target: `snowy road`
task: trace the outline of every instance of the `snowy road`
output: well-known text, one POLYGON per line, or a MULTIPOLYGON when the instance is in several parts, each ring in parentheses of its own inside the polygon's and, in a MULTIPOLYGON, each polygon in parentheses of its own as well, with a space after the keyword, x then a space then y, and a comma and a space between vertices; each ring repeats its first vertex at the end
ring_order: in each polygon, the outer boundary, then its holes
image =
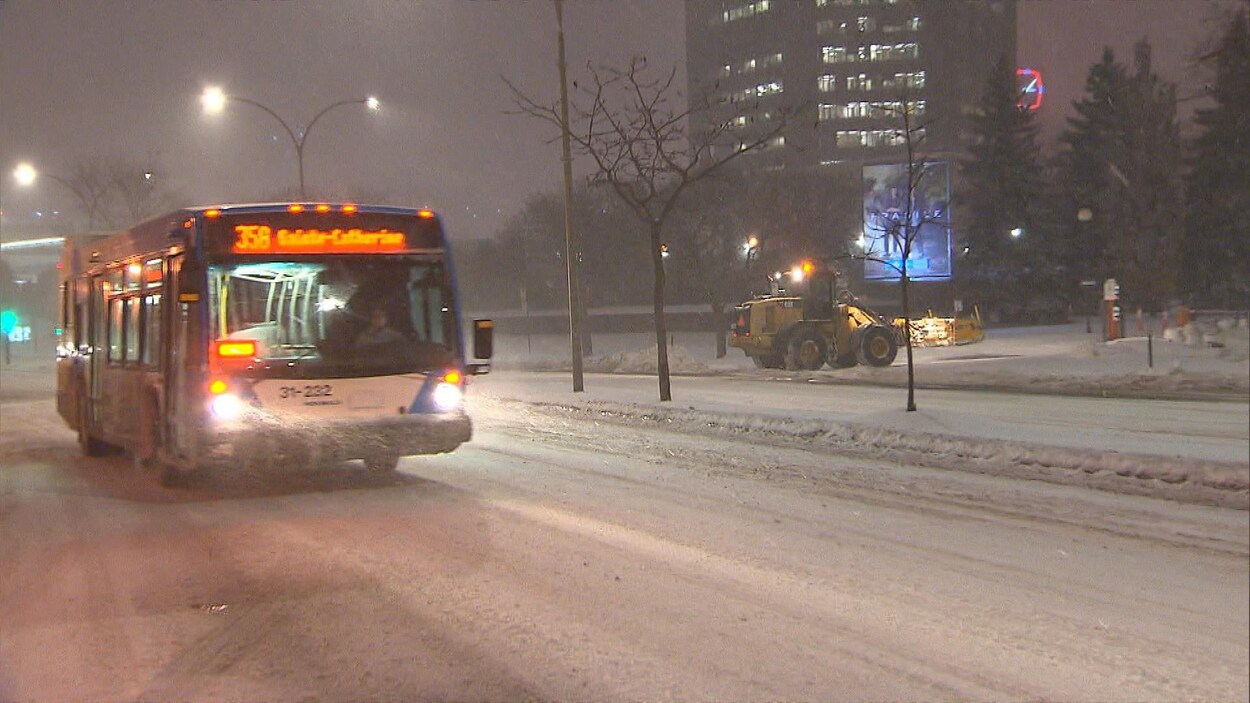
POLYGON ((180 489, 163 489, 137 475, 123 458, 82 460, 46 398, 17 394, 0 406, 0 701, 125 700, 1121 700, 1244 699, 1250 675, 1250 526, 1246 512, 912 465, 880 458, 830 455, 813 446, 785 446, 756 437, 713 437, 482 393, 475 395, 476 439, 453 455, 405 459, 396 477, 375 477, 352 465, 301 474, 199 476, 180 489))

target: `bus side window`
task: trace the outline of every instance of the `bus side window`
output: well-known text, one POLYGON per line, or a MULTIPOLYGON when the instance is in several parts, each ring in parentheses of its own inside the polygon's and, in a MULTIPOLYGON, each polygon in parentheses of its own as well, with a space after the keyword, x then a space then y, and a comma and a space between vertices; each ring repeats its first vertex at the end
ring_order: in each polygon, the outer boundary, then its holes
POLYGON ((141 362, 145 367, 161 367, 162 323, 162 305, 165 274, 164 268, 165 262, 163 258, 156 258, 145 261, 143 269, 143 287, 142 308, 141 362))
POLYGON ((123 359, 124 305, 124 298, 114 297, 108 301, 108 308, 109 312, 107 321, 108 339, 108 360, 113 363, 121 363, 123 359))
POLYGON ((139 362, 139 346, 141 333, 140 322, 140 309, 141 299, 137 296, 132 295, 125 298, 126 315, 124 336, 125 342, 125 362, 133 364, 139 362))
POLYGON ((142 363, 147 366, 160 367, 160 348, 162 337, 162 294, 158 291, 145 294, 143 298, 143 311, 142 316, 144 329, 142 355, 142 363))

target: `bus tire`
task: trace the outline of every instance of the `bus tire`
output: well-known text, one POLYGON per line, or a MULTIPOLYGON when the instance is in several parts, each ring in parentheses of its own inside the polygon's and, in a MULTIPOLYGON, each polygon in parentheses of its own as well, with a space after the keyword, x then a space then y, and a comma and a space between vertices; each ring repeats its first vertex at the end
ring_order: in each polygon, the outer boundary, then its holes
POLYGON ((401 456, 397 454, 386 454, 367 457, 363 459, 365 466, 369 471, 379 473, 386 473, 393 472, 397 469, 401 456))

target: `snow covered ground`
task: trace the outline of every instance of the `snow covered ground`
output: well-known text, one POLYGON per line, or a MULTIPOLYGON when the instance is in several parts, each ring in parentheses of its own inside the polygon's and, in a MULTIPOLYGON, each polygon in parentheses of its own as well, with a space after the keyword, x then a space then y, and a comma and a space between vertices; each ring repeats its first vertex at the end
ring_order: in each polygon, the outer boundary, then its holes
POLYGON ((1097 326, 1088 334, 1083 321, 1063 326, 991 329, 980 344, 914 350, 919 412, 905 413, 906 366, 903 352, 892 367, 797 372, 757 369, 738 349, 717 360, 711 333, 677 332, 670 339, 669 358, 674 377, 674 403, 658 403, 653 334, 596 335, 584 368, 588 375, 583 393, 571 393, 568 340, 565 336, 499 337, 496 347, 496 374, 479 379, 474 394, 545 404, 599 416, 620 426, 662 423, 676 431, 706 434, 730 432, 827 446, 831 452, 898 453, 937 467, 1092 486, 1246 508, 1250 500, 1250 333, 1243 318, 1201 322, 1151 338, 1140 336, 1102 343, 1097 326))
MULTIPOLYGON (((921 387, 982 388, 1075 395, 1134 397, 1205 398, 1217 396, 1250 400, 1250 330, 1245 317, 1194 322, 1182 329, 1171 328, 1158 335, 1159 323, 1153 322, 1154 336, 1131 336, 1103 343, 1096 322, 1088 334, 1083 321, 1057 326, 989 329, 984 341, 966 346, 914 349, 917 382, 921 387)), ((670 334, 669 361, 673 375, 736 375, 747 371, 752 377, 793 376, 794 372, 758 370, 740 350, 730 348, 726 358, 715 359, 715 339, 711 333, 677 332, 670 334)), ((593 335, 593 353, 583 364, 588 373, 656 373, 654 333, 593 335)), ((570 370, 570 342, 565 335, 527 336, 501 336, 496 343, 495 367, 502 369, 570 370)), ((882 369, 866 367, 810 372, 810 378, 833 382, 858 382, 893 386, 906 384, 905 352, 901 350, 893 366, 882 369)))
MULTIPOLYGON (((1151 339, 1152 366, 1148 364, 1148 339, 1136 336, 1104 344, 1080 322, 1062 326, 990 329, 981 343, 956 347, 915 349, 918 412, 905 412, 906 367, 903 353, 892 367, 794 372, 758 369, 736 348, 717 360, 711 333, 673 332, 669 349, 674 402, 658 402, 653 334, 594 335, 584 393, 571 393, 568 338, 564 335, 498 336, 493 374, 474 379, 468 398, 480 426, 492 416, 485 403, 520 401, 555 412, 573 412, 604 419, 605 433, 658 424, 675 431, 706 436, 713 447, 726 432, 764 442, 819 445, 830 454, 847 453, 886 458, 896 456, 937 468, 1037 479, 1244 508, 1250 507, 1250 333, 1244 319, 1211 321, 1151 339)), ((0 366, 0 393, 6 400, 48 398, 54 385, 50 355, 18 348, 11 366, 0 366)))

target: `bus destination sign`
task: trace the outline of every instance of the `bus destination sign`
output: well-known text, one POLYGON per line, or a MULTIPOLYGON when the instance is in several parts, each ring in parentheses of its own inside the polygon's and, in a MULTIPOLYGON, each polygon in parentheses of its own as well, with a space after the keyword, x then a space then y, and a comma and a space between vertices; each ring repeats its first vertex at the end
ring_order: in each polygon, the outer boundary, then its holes
POLYGON ((384 227, 377 229, 349 228, 332 228, 328 229, 276 227, 266 224, 234 224, 234 238, 231 251, 237 254, 275 254, 279 253, 300 254, 329 253, 381 253, 402 251, 408 246, 405 232, 392 230, 384 227))

